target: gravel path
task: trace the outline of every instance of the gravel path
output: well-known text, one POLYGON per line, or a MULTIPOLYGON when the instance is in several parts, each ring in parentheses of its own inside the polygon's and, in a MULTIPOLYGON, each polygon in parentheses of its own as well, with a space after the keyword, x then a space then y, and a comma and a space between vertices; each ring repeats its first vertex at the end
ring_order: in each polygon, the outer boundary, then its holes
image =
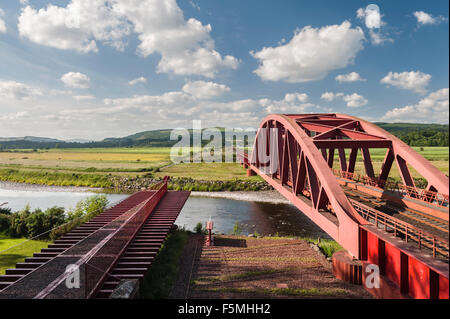
POLYGON ((216 238, 214 247, 199 246, 203 241, 191 238, 190 242, 186 247, 181 261, 179 277, 171 298, 192 299, 238 299, 247 298, 251 299, 270 298, 310 298, 314 299, 333 298, 371 298, 371 295, 360 286, 351 285, 337 279, 333 275, 330 263, 311 248, 307 242, 301 240, 239 237, 225 235, 216 238))

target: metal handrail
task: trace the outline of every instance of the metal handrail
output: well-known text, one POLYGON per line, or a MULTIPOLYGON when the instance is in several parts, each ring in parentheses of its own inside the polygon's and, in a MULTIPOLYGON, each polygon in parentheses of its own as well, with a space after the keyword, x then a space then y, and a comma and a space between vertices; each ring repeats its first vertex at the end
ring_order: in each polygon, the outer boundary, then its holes
POLYGON ((109 240, 104 243, 102 248, 85 262, 85 297, 90 298, 95 295, 101 284, 107 277, 122 255, 145 221, 167 191, 167 184, 169 179, 166 175, 162 181, 157 184, 158 188, 152 196, 144 202, 134 207, 129 211, 135 210, 114 233, 109 240), (108 244, 116 241, 122 244, 108 244), (110 255, 115 256, 111 260, 110 255), (99 261, 102 265, 96 265, 99 261))
POLYGON ((332 168, 334 175, 342 178, 358 182, 361 182, 365 185, 367 185, 381 189, 399 193, 410 198, 416 199, 424 201, 428 203, 435 204, 441 207, 449 207, 449 197, 448 195, 432 191, 409 186, 396 182, 388 181, 380 179, 374 179, 360 174, 343 171, 332 168))
POLYGON ((355 200, 349 199, 356 211, 365 219, 374 223, 377 228, 381 225, 386 232, 390 229, 394 233, 394 237, 398 237, 399 233, 405 236, 404 240, 408 243, 411 239, 418 244, 419 248, 426 247, 433 251, 433 257, 435 257, 439 254, 445 257, 449 258, 449 245, 448 240, 443 239, 420 229, 408 223, 396 218, 376 210, 363 204, 362 204, 355 200))

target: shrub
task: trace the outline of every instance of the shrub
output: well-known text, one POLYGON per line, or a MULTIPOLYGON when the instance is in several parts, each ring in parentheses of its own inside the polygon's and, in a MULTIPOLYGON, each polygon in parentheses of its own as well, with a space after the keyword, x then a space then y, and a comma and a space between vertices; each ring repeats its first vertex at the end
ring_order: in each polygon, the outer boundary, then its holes
POLYGON ((240 227, 238 222, 235 222, 233 229, 233 234, 236 235, 240 235, 242 231, 240 227))
POLYGON ((194 228, 194 230, 197 234, 201 234, 204 233, 203 224, 200 222, 198 222, 194 228))

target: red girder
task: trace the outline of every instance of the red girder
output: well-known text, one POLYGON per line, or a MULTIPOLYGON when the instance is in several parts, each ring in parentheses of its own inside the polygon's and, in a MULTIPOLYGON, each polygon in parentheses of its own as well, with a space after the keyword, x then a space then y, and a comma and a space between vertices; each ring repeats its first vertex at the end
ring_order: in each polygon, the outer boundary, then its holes
MULTIPOLYGON (((342 177, 355 176, 354 172, 358 151, 361 150, 366 175, 361 179, 364 184, 379 190, 383 193, 383 188, 389 185, 388 178, 392 165, 396 163, 404 185, 395 187, 399 190, 398 194, 446 209, 448 218, 448 204, 449 182, 448 178, 419 154, 393 135, 370 123, 358 118, 341 114, 294 114, 284 115, 274 114, 266 117, 262 122, 256 136, 253 151, 249 159, 241 153, 240 160, 247 167, 258 174, 295 205, 306 215, 338 242, 352 255, 358 258, 379 264, 384 273, 386 267, 390 271, 405 271, 403 261, 386 266, 385 254, 398 251, 402 258, 419 267, 425 267, 430 274, 428 283, 423 283, 428 290, 423 296, 435 297, 436 282, 448 286, 448 266, 442 267, 415 255, 391 242, 387 236, 382 235, 361 215, 364 208, 354 201, 350 202, 332 170, 337 151, 342 177), (380 172, 374 171, 370 153, 370 148, 383 148, 387 150, 380 172), (428 181, 427 190, 416 190, 409 166, 413 168, 428 181), (373 251, 376 237, 380 244, 391 248, 388 252, 380 250, 374 258, 373 251), (347 161, 345 149, 351 150, 347 161)), ((407 282, 395 282, 400 286, 408 286, 407 292, 414 297, 422 296, 417 291, 417 279, 406 276, 407 282)), ((448 254, 448 237, 446 249, 448 254)))

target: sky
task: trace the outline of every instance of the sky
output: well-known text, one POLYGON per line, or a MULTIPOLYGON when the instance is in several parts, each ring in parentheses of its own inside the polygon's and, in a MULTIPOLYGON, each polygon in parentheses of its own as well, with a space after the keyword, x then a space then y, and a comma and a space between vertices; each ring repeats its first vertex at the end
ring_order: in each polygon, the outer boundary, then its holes
POLYGON ((0 0, 0 137, 33 135, 65 139, 80 139, 98 140, 108 137, 120 137, 148 130, 167 128, 192 128, 192 120, 201 120, 203 127, 257 128, 262 119, 271 113, 346 113, 371 121, 424 123, 449 123, 449 33, 447 0, 377 1, 292 0, 276 1, 245 0, 0 0))

